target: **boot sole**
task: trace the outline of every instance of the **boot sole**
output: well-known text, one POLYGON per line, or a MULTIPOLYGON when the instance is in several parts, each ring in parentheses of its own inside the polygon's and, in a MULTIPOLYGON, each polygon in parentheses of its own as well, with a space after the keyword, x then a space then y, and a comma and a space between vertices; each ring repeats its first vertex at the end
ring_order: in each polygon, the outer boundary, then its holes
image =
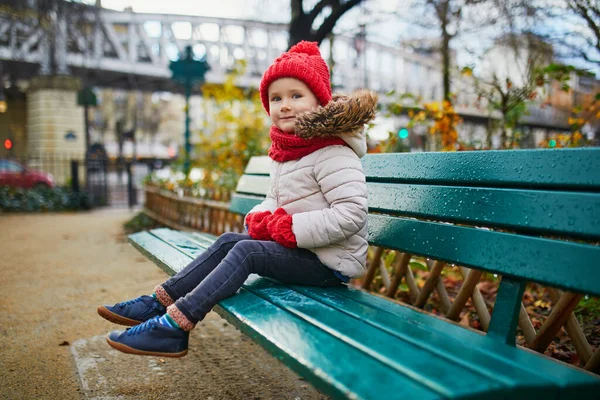
POLYGON ((103 306, 99 306, 97 309, 97 313, 103 318, 109 321, 120 325, 127 326, 137 326, 145 321, 139 321, 127 318, 111 312, 107 308, 103 306))
POLYGON ((135 349, 118 342, 112 341, 107 335, 106 339, 108 344, 113 348, 124 353, 138 355, 152 356, 163 357, 178 358, 182 357, 186 355, 188 351, 187 349, 181 352, 177 353, 166 353, 147 351, 135 349))

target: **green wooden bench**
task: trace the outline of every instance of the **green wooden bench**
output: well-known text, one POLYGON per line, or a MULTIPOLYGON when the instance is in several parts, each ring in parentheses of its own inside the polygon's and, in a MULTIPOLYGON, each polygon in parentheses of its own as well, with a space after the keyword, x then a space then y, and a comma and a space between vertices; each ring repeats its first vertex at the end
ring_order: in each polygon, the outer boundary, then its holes
MULTIPOLYGON (((377 399, 382 398, 451 398, 520 399, 541 398, 600 399, 600 380, 598 376, 514 345, 524 283, 531 281, 573 292, 600 295, 600 149, 561 149, 442 153, 411 153, 367 155, 363 160, 369 191, 369 240, 370 244, 503 275, 487 336, 418 310, 351 287, 327 289, 284 285, 268 279, 251 276, 238 294, 220 303, 214 310, 323 392, 335 398, 377 399)), ((169 274, 175 274, 216 239, 204 233, 158 229, 130 235, 130 242, 169 274)), ((231 202, 231 210, 243 215, 262 199, 268 188, 268 158, 252 158, 231 202)))

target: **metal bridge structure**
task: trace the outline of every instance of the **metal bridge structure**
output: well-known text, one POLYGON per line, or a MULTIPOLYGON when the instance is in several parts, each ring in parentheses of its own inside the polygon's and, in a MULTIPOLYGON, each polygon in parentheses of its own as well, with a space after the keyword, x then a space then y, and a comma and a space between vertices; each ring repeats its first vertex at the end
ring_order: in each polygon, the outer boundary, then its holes
MULTIPOLYGON (((148 14, 91 8, 77 16, 65 14, 55 16, 52 26, 44 26, 34 17, 15 18, 0 11, 0 59, 13 80, 24 79, 39 75, 68 75, 80 77, 86 86, 115 87, 124 89, 182 91, 170 79, 169 62, 175 60, 188 44, 192 47, 196 57, 205 57, 211 69, 205 77, 208 83, 222 83, 237 60, 245 60, 246 67, 237 84, 244 87, 252 86, 257 87, 263 72, 277 56, 287 48, 288 24, 184 15, 148 14)), ((347 92, 362 86, 386 93, 390 89, 419 93, 425 97, 435 99, 441 97, 441 74, 439 63, 433 58, 370 42, 358 36, 336 36, 332 45, 328 40, 321 47, 325 60, 334 60, 333 83, 336 91, 347 92)))
MULTIPOLYGON (((0 61, 4 74, 8 71, 13 81, 41 75, 68 75, 80 78, 84 86, 111 87, 129 90, 182 92, 183 88, 171 80, 170 62, 176 60, 189 44, 197 58, 205 57, 210 67, 205 77, 207 83, 222 83, 238 60, 244 60, 246 68, 235 84, 244 87, 258 87, 262 74, 274 59, 288 47, 288 24, 197 16, 137 13, 89 7, 76 15, 65 13, 54 15, 51 25, 43 26, 35 17, 27 16, 16 18, 0 10, 0 61)), ((335 92, 350 92, 358 88, 368 88, 383 94, 391 92, 415 94, 425 101, 439 101, 443 98, 441 62, 436 56, 411 52, 400 48, 367 41, 363 32, 353 36, 336 35, 332 42, 327 40, 321 45, 321 52, 332 67, 332 82, 335 92)), ((458 97, 454 107, 458 113, 480 124, 485 124, 488 117, 487 111, 474 105, 476 96, 468 94, 460 88, 468 86, 458 75, 454 80, 458 97)), ((566 117, 555 110, 533 106, 522 122, 543 128, 565 128, 566 117)), ((389 102, 389 97, 381 96, 381 102, 389 102)))

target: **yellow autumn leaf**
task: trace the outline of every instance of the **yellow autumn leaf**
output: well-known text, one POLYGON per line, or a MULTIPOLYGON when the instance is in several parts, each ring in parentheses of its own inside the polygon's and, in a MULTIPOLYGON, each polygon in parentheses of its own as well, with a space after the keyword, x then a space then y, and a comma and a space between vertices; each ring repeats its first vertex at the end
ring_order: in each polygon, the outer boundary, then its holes
POLYGON ((426 104, 427 108, 433 112, 436 112, 440 110, 440 104, 436 102, 432 102, 434 103, 430 103, 426 104))

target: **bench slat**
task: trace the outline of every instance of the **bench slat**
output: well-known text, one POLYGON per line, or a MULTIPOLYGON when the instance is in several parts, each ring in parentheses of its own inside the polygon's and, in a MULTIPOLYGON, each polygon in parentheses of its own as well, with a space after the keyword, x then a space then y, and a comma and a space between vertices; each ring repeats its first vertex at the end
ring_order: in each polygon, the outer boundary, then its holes
POLYGON ((264 197, 255 196, 247 195, 236 194, 232 196, 230 207, 230 211, 243 215, 250 211, 253 207, 263 201, 264 197))
POLYGON ((207 246, 204 246, 196 240, 193 239, 178 231, 175 231, 165 228, 153 229, 151 232, 152 235, 174 247, 193 259, 199 256, 210 244, 206 242, 207 246))
POLYGON ((137 249, 151 260, 162 269, 170 275, 174 275, 188 264, 190 260, 190 257, 182 253, 160 239, 148 232, 139 232, 129 236, 129 242, 137 249))
POLYGON ((244 174, 250 174, 269 175, 271 163, 271 160, 269 156, 253 156, 249 161, 245 169, 244 174))
POLYGON ((520 189, 501 189, 446 186, 431 186, 410 184, 369 183, 368 187, 370 211, 433 219, 491 227, 510 228, 526 232, 573 236, 600 239, 600 193, 594 193, 538 191, 528 191, 520 189))
POLYGON ((196 232, 182 232, 192 239, 199 243, 206 248, 210 246, 216 239, 217 237, 213 235, 208 233, 198 232, 194 231, 196 232))
POLYGON ((432 258, 501 274, 511 275, 527 281, 533 281, 578 292, 600 295, 600 288, 597 283, 600 279, 600 269, 597 264, 600 259, 600 246, 595 246, 505 233, 441 223, 431 222, 383 215, 369 214, 369 243, 432 258))
POLYGON ((362 319, 367 316, 366 322, 391 334, 401 340, 413 343, 426 349, 438 353, 460 365, 476 368, 489 379, 498 380, 508 387, 524 386, 531 387, 554 386, 554 382, 545 376, 529 370, 523 365, 516 365, 503 358, 491 355, 484 349, 471 345, 472 338, 486 340, 480 333, 459 327, 461 336, 448 335, 445 321, 443 326, 437 318, 420 310, 411 310, 399 317, 387 310, 402 307, 387 300, 382 300, 382 307, 376 302, 361 303, 360 293, 351 288, 341 288, 329 289, 292 286, 296 291, 315 299, 355 318, 362 319))
POLYGON ((461 152, 368 154, 362 160, 365 173, 368 181, 409 182, 424 184, 430 183, 451 185, 526 188, 555 188, 561 190, 567 189, 600 191, 600 148, 579 148, 577 149, 550 149, 495 151, 475 151, 461 152))
POLYGON ((250 175, 244 174, 239 180, 236 188, 236 192, 242 194, 258 195, 264 197, 268 192, 270 185, 270 176, 264 176, 250 175))
POLYGON ((367 356, 360 350, 332 336, 317 327, 302 320, 243 288, 237 295, 221 301, 214 309, 218 314, 250 337, 317 388, 335 398, 379 399, 381 393, 393 394, 399 398, 440 399, 440 393, 429 390, 410 379, 398 374, 395 370, 373 358, 367 356), (374 388, 372 379, 365 379, 367 374, 374 377, 377 383, 374 388))
POLYGON ((439 335, 438 339, 432 338, 439 346, 444 340, 469 345, 472 351, 481 353, 481 357, 488 357, 513 367, 516 375, 521 375, 521 369, 528 369, 523 374, 524 379, 531 374, 550 380, 560 387, 564 394, 570 394, 574 397, 594 398, 600 388, 600 379, 594 375, 580 371, 571 366, 540 355, 539 353, 506 345, 498 341, 490 340, 485 335, 464 328, 459 325, 425 313, 405 305, 399 306, 388 299, 384 299, 353 288, 330 288, 326 289, 314 288, 311 292, 311 296, 320 296, 321 301, 329 302, 335 307, 344 312, 351 312, 356 307, 365 306, 370 309, 363 314, 369 316, 369 322, 402 335, 407 334, 420 338, 428 332, 439 335))
MULTIPOLYGON (((366 314, 355 317, 342 312, 303 293, 294 291, 295 286, 290 287, 265 279, 256 278, 253 282, 245 284, 245 288, 274 304, 303 319, 316 325, 321 329, 342 340, 359 348, 364 352, 392 367, 401 374, 410 377, 417 382, 447 397, 465 397, 479 393, 487 393, 491 391, 506 392, 506 384, 500 381, 494 373, 482 374, 478 365, 459 364, 439 353, 431 343, 421 344, 416 341, 406 341, 391 333, 381 330, 365 321, 366 314), (446 371, 453 371, 449 375, 446 371)), ((302 290, 310 293, 312 288, 302 290)), ((555 388, 547 393, 556 392, 555 388)))

